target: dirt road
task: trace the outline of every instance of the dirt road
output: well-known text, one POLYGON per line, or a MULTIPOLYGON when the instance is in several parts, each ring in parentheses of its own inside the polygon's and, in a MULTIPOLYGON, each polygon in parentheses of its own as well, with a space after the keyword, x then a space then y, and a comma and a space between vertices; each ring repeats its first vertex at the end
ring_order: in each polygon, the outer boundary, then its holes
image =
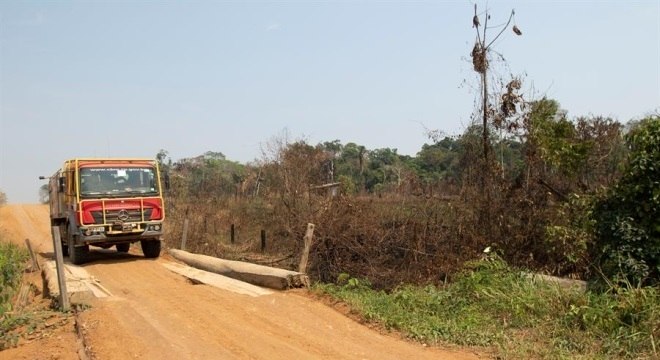
MULTIPOLYGON (((111 297, 97 300, 81 316, 86 340, 95 358, 102 359, 389 359, 476 359, 475 354, 426 347, 377 332, 346 317, 337 311, 306 296, 304 292, 275 292, 269 295, 254 297, 238 294, 204 285, 194 285, 182 277, 169 271, 162 265, 167 259, 145 260, 136 248, 129 255, 104 254, 83 267, 112 293, 111 297)), ((12 240, 21 243, 28 237, 40 253, 52 253, 47 206, 37 205, 6 205, 0 209, 0 229, 12 240)))

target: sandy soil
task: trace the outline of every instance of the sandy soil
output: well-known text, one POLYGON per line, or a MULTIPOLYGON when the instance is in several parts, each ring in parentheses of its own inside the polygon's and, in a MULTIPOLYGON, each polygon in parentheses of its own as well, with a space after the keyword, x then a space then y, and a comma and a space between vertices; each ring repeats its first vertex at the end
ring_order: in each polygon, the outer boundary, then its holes
MULTIPOLYGON (((146 260, 141 255, 137 246, 127 255, 100 254, 83 267, 114 295, 108 298, 96 300, 91 307, 80 315, 85 341, 92 356, 98 359, 388 359, 475 359, 479 357, 469 352, 446 350, 434 347, 427 347, 375 331, 345 316, 334 309, 299 292, 276 292, 267 296, 251 297, 203 285, 195 285, 161 265, 168 259, 146 260)), ((6 205, 0 209, 0 229, 13 241, 21 243, 28 237, 39 253, 48 254, 52 252, 47 206, 38 205, 6 205)), ((76 357, 75 338, 68 353, 62 353, 62 342, 42 342, 40 352, 43 359, 76 357)), ((0 352, 0 358, 29 358, 30 353, 22 355, 20 348, 0 352)), ((64 343, 73 341, 69 337, 64 343)))

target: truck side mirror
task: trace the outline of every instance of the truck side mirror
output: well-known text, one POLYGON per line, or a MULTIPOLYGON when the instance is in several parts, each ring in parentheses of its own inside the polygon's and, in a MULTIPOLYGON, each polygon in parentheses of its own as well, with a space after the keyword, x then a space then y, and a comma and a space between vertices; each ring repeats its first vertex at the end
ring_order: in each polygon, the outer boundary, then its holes
POLYGON ((58 191, 60 192, 64 192, 65 190, 65 179, 64 177, 60 177, 58 180, 58 187, 59 187, 58 191))

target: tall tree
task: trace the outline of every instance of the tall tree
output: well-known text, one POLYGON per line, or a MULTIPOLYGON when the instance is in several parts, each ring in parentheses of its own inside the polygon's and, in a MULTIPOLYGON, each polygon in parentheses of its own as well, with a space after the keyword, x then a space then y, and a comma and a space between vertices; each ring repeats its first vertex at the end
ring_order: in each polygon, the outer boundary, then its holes
MULTIPOLYGON (((507 86, 508 95, 502 98, 502 105, 499 117, 494 115, 499 112, 491 104, 489 96, 488 85, 490 54, 494 43, 510 25, 515 15, 515 10, 511 11, 508 21, 492 39, 488 38, 490 14, 487 8, 481 15, 478 11, 475 3, 472 25, 476 33, 475 43, 471 52, 474 71, 478 73, 481 81, 481 103, 483 162, 480 173, 480 185, 484 200, 481 212, 481 216, 488 233, 491 227, 491 159, 490 152, 491 146, 489 130, 491 123, 502 124, 505 117, 515 114, 517 96, 514 92, 520 88, 520 82, 514 78, 507 86), (479 15, 483 16, 483 26, 480 20, 479 15)), ((522 34, 514 22, 513 29, 515 34, 520 35, 522 34)))

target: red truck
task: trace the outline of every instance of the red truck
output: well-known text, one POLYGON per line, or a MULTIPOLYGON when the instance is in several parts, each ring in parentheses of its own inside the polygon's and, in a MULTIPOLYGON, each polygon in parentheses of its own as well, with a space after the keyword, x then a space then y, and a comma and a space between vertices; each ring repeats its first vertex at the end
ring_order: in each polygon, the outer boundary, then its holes
POLYGON ((132 243, 139 241, 145 258, 157 258, 160 254, 165 214, 158 162, 150 159, 86 159, 66 160, 62 168, 49 178, 49 198, 51 225, 59 227, 64 255, 68 255, 72 263, 81 264, 87 261, 90 245, 105 248, 116 247, 117 252, 128 252, 132 243))

